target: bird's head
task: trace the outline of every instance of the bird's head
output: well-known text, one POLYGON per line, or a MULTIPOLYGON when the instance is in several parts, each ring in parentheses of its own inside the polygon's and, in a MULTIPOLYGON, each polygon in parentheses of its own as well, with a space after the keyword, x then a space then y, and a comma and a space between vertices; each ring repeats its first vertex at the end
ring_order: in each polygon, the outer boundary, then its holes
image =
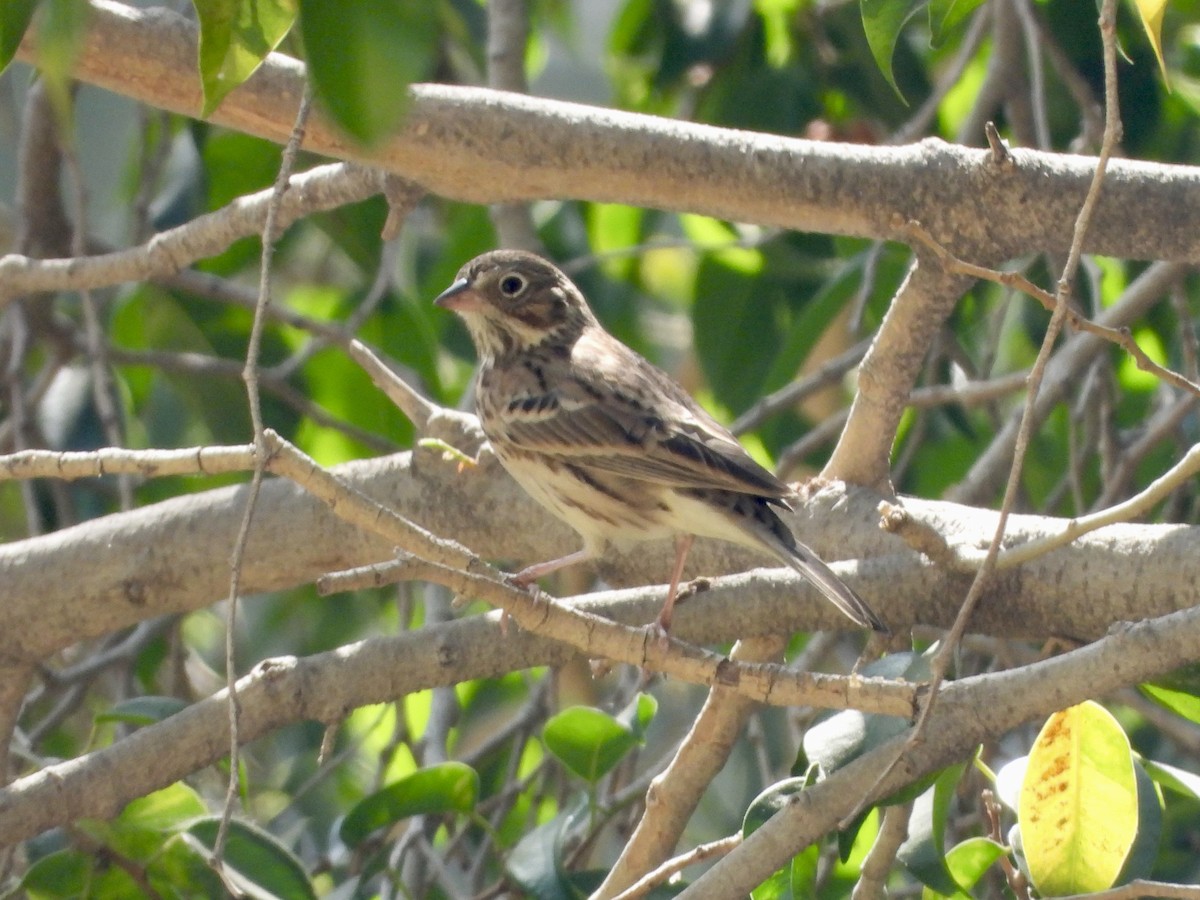
POLYGON ((540 345, 551 340, 569 345, 595 320, 580 291, 556 266, 538 256, 523 251, 499 250, 478 256, 462 267, 454 283, 435 299, 435 304, 458 313, 465 323, 482 360, 490 361, 540 345))

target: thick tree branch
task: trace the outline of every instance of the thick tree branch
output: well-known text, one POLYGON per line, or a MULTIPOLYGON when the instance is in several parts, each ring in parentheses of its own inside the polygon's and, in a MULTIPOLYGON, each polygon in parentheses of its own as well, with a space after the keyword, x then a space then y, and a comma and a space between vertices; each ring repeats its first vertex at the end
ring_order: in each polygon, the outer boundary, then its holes
POLYGON ((845 427, 835 450, 822 472, 823 477, 841 479, 853 484, 868 485, 882 492, 890 492, 889 465, 892 443, 912 390, 933 340, 970 281, 962 276, 950 274, 933 264, 921 262, 912 267, 889 307, 888 312, 859 369, 858 389, 845 427))
MULTIPOLYGON (((561 665, 574 652, 562 645, 520 630, 501 638, 498 613, 430 626, 395 637, 375 638, 301 660, 286 658, 269 660, 239 682, 243 740, 252 740, 286 724, 303 720, 338 722, 354 707, 468 679, 493 677, 532 665, 561 665)), ((1020 668, 963 680, 945 687, 925 742, 917 746, 877 792, 882 795, 969 752, 977 744, 1038 716, 1164 673, 1191 660, 1200 637, 1200 611, 1192 610, 1128 626, 1078 651, 1020 668)), ((229 749, 224 690, 155 725, 143 729, 102 750, 31 773, 0 792, 0 846, 21 841, 51 827, 87 817, 102 818, 116 814, 127 801, 167 785, 223 757, 229 749)), ((863 799, 861 785, 872 783, 872 772, 892 755, 902 736, 834 774, 827 782, 801 795, 801 808, 813 814, 798 828, 792 807, 782 813, 789 821, 772 824, 774 853, 788 855, 835 827, 838 820, 863 799)), ((598 595, 583 601, 587 612, 624 617, 616 595, 598 595)), ((754 871, 782 864, 762 859, 759 845, 752 855, 754 871)), ((646 597, 643 610, 649 616, 658 601, 646 597)))
MULTIPOLYGON (((223 596, 225 568, 243 488, 231 487, 188 495, 129 512, 110 515, 53 534, 0 546, 0 576, 5 602, 0 607, 0 659, 33 663, 64 647, 160 615, 203 608, 223 596)), ((1168 525, 1113 525, 995 578, 972 622, 973 630, 1010 637, 1056 634, 1087 638, 1103 634, 1112 621, 1139 619, 1200 603, 1200 528, 1168 525)), ((461 471, 430 449, 340 466, 334 472, 347 483, 435 533, 460 540, 488 558, 530 561, 575 549, 575 539, 521 491, 486 454, 481 465, 461 471)), ((832 486, 811 496, 790 521, 800 538, 831 559, 850 554, 862 562, 835 566, 893 624, 915 622, 944 626, 950 622, 965 590, 964 575, 931 565, 897 537, 878 529, 877 495, 861 489, 845 493, 832 486)), ((391 558, 391 545, 343 523, 317 500, 286 480, 266 482, 251 538, 244 581, 248 593, 276 590, 314 581, 320 574, 391 558)), ((680 636, 701 643, 770 632, 846 625, 805 582, 778 569, 719 582, 683 606, 680 636)), ((979 548, 994 529, 994 513, 956 505, 905 498, 903 507, 953 547, 979 548)), ((604 572, 612 584, 661 583, 670 569, 674 547, 666 541, 604 560, 604 572)), ((698 575, 743 570, 762 560, 721 542, 696 542, 690 571, 698 575)), ((1007 546, 1062 532, 1064 520, 1019 515, 1013 519, 1007 546)), ((649 603, 662 592, 645 591, 649 603)))
MULTIPOLYGON (((800 140, 699 125, 476 88, 418 84, 404 130, 370 153, 354 146, 319 115, 310 124, 304 148, 333 157, 375 164, 449 198, 484 203, 555 198, 584 199, 704 213, 727 219, 818 232, 898 239, 897 221, 915 220, 952 251, 987 246, 997 260, 1028 252, 1064 252, 1096 162, 1093 158, 1015 150, 1012 166, 993 166, 986 151, 956 147, 933 140, 902 147, 875 147, 800 140)), ((93 0, 89 29, 75 72, 79 79, 184 115, 198 116, 202 94, 195 70, 196 28, 182 17, 158 8, 142 11, 106 0, 93 0)), ((1117 160, 1112 165, 1084 250, 1114 256, 1200 262, 1200 169, 1117 160)), ((211 117, 213 122, 282 143, 286 140, 302 93, 302 64, 274 53, 249 82, 231 94, 211 117)), ((31 35, 18 52, 25 62, 37 59, 31 35)))
MULTIPOLYGON (((238 682, 239 732, 242 741, 251 741, 283 725, 306 720, 335 724, 358 706, 391 701, 399 696, 476 679, 492 678, 532 666, 561 665, 575 654, 568 646, 512 627, 503 635, 498 613, 431 625, 397 636, 372 639, 300 660, 290 657, 267 660, 238 682)), ((224 689, 164 721, 145 728, 102 750, 39 770, 0 791, 0 847, 77 819, 114 816, 126 803, 220 760, 229 752, 228 694, 224 689)), ((832 704, 836 693, 873 697, 865 705, 875 709, 912 709, 913 685, 798 672, 773 671, 779 682, 791 682, 787 703, 820 702, 823 695, 832 704)), ((586 613, 626 618, 635 610, 618 595, 589 597, 580 604, 586 613)), ((731 680, 723 691, 731 693, 731 680)))

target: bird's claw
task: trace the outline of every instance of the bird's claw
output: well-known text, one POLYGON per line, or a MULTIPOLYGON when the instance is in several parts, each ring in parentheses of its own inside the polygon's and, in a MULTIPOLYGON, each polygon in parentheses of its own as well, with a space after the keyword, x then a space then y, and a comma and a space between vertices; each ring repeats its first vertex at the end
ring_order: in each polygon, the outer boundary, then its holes
POLYGON ((513 574, 506 574, 503 579, 505 583, 512 587, 526 592, 537 598, 540 592, 540 588, 534 579, 520 577, 520 573, 513 574))
POLYGON ((648 642, 652 642, 654 647, 661 652, 665 652, 669 649, 671 637, 669 632, 670 622, 669 616, 665 619, 661 614, 655 621, 646 626, 648 642))
POLYGON ((444 462, 458 462, 457 471, 460 475, 464 469, 469 467, 473 468, 479 466, 481 454, 472 457, 441 438, 426 437, 418 440, 417 445, 422 448, 440 451, 444 462))

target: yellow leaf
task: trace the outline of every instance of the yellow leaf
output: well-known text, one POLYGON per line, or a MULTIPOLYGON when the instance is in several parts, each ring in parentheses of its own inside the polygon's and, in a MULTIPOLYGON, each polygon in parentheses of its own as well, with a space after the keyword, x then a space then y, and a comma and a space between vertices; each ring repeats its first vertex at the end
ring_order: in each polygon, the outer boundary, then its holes
POLYGON ((1022 843, 1032 879, 1042 897, 1107 890, 1115 883, 1137 835, 1138 809, 1136 777, 1128 739, 1112 715, 1100 705, 1089 701, 1050 716, 1031 750, 1019 800, 1018 814, 1022 843))
POLYGON ((1153 48, 1164 79, 1169 89, 1170 85, 1169 78, 1162 51, 1161 40, 1161 32, 1163 19, 1168 0, 1133 0, 1153 48))

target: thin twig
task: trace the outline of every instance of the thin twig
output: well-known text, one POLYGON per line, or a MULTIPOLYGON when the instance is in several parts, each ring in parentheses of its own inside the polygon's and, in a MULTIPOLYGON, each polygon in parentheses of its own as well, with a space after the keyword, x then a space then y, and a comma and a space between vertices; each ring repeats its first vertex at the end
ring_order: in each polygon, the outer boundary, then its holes
MULTIPOLYGON (((124 442, 116 400, 105 336, 96 299, 90 290, 85 289, 80 291, 87 350, 86 354, 91 374, 91 393, 106 441, 112 446, 119 446, 124 442)), ((86 253, 87 213, 87 199, 83 173, 74 145, 73 136, 61 135, 63 158, 71 187, 70 194, 73 210, 71 252, 76 258, 86 253)), ((131 510, 134 505, 132 480, 122 474, 117 479, 120 510, 131 510)))
MULTIPOLYGON (((957 258, 934 239, 919 223, 910 221, 901 226, 907 237, 927 247, 949 271, 988 281, 1022 291, 1040 302, 1048 311, 1055 312, 1058 307, 1058 295, 1052 294, 1034 284, 1019 272, 1004 272, 977 265, 957 258)), ((1122 348, 1132 356, 1139 368, 1174 386, 1200 396, 1200 386, 1183 375, 1162 367, 1149 358, 1134 340, 1128 327, 1112 328, 1094 322, 1069 306, 1061 315, 1077 330, 1093 334, 1122 348)), ((1073 273, 1078 264, 1068 265, 1073 273)), ((1102 155, 1102 162, 1108 158, 1102 155)))
POLYGON ((430 419, 438 408, 409 385, 367 345, 354 338, 347 346, 348 353, 367 373, 373 382, 409 419, 422 432, 430 419))
POLYGON ((1020 565, 1072 542, 1082 535, 1109 525, 1132 520, 1144 514, 1176 489, 1190 481, 1200 470, 1200 444, 1196 444, 1173 468, 1154 480, 1145 490, 1126 500, 1101 511, 1070 520, 1060 533, 1035 540, 1005 550, 996 557, 995 568, 1001 570, 1020 565))
MULTIPOLYGON (((925 729, 937 702, 938 693, 975 609, 994 570, 1003 538, 1020 483, 1025 457, 1034 426, 1036 398, 1055 343, 1068 314, 1071 288, 1081 258, 1083 241, 1099 196, 1108 161, 1120 138, 1120 113, 1117 93, 1115 23, 1116 0, 1103 0, 1100 16, 1100 30, 1104 47, 1106 102, 1105 137, 1089 189, 1077 217, 1067 261, 1058 283, 1054 309, 1029 379, 1029 389, 1022 415, 1010 471, 994 534, 985 558, 974 578, 953 625, 932 661, 928 698, 905 745, 906 749, 923 741, 925 729)), ((873 795, 876 787, 887 779, 906 753, 901 752, 882 770, 868 794, 873 795)), ((843 818, 843 824, 849 824, 859 812, 859 803, 851 816, 843 818)))
POLYGON ((272 258, 277 237, 277 219, 304 133, 304 128, 312 103, 311 88, 306 87, 297 113, 295 125, 282 154, 280 166, 267 208, 262 236, 262 256, 259 287, 260 295, 248 343, 244 375, 255 450, 255 466, 247 494, 244 514, 231 556, 230 567, 231 573, 226 622, 225 658, 230 734, 230 770, 224 806, 213 850, 212 863, 218 872, 224 872, 223 854, 239 785, 240 741, 238 731, 238 703, 236 682, 235 631, 242 564, 251 526, 269 455, 258 387, 258 370, 265 316, 263 312, 270 304, 270 279, 272 258))
MULTIPOLYGON (((967 408, 991 402, 1021 389, 1027 384, 1028 372, 1014 372, 985 381, 970 381, 960 386, 948 385, 932 385, 912 390, 907 402, 908 407, 920 410, 947 405, 960 405, 967 408)), ((779 456, 776 469, 781 473, 788 473, 803 459, 822 445, 837 439, 849 415, 849 410, 842 409, 825 418, 801 438, 784 449, 779 456)))
POLYGON ((813 371, 801 378, 760 399, 735 420, 729 427, 735 435, 753 430, 774 414, 795 405, 812 393, 837 382, 861 361, 871 342, 864 340, 835 357, 824 362, 813 371))
POLYGON ((932 661, 931 695, 914 731, 914 737, 919 736, 936 700, 936 693, 957 651, 957 647, 994 568, 1021 479, 1025 457, 1034 426, 1034 408, 1038 391, 1060 330, 1068 317, 1071 287, 1080 261, 1083 241, 1098 199, 1109 157, 1119 140, 1120 122, 1116 80, 1115 21, 1115 0, 1103 0, 1100 18, 1100 29, 1104 46, 1106 85, 1106 115, 1105 138, 1092 181, 1077 218, 1070 253, 1058 286, 1053 313, 1029 379, 1029 387, 1009 477, 994 534, 983 564, 977 573, 947 638, 932 661))
POLYGON ((409 558, 405 555, 397 559, 361 566, 346 570, 322 575, 316 581, 317 596, 327 596, 337 593, 375 589, 408 580, 407 569, 409 558))
MULTIPOLYGON (((225 207, 158 234, 141 245, 96 256, 60 259, 39 259, 17 254, 0 255, 0 308, 6 307, 15 291, 53 291, 103 287, 130 281, 152 280, 170 276, 194 262, 223 252, 234 238, 261 233, 272 195, 269 189, 237 199, 225 207)), ((283 228, 304 216, 368 198, 380 191, 382 176, 378 171, 340 162, 318 167, 297 175, 276 219, 276 229, 283 228)))
MULTIPOLYGON (((1163 441, 1175 436, 1183 422, 1190 416, 1200 402, 1200 398, 1189 394, 1175 399, 1166 407, 1158 411, 1145 425, 1137 440, 1122 448, 1112 467, 1104 489, 1092 506, 1092 510, 1101 510, 1116 502, 1118 496, 1124 492, 1133 478, 1137 468, 1149 453, 1163 441)), ((1084 505, 1078 505, 1075 509, 1086 509, 1084 505)))
POLYGON ((124 448, 103 448, 93 451, 64 452, 47 450, 26 450, 0 456, 0 481, 9 480, 47 478, 70 480, 120 474, 135 474, 144 478, 184 475, 210 475, 251 470, 254 464, 254 445, 234 445, 230 446, 207 446, 177 449, 132 450, 124 448))
POLYGON ((699 845, 691 850, 667 861, 641 877, 631 886, 614 897, 613 900, 637 900, 650 894, 654 888, 667 883, 674 875, 688 867, 728 853, 742 842, 742 836, 739 832, 720 839, 699 845))

